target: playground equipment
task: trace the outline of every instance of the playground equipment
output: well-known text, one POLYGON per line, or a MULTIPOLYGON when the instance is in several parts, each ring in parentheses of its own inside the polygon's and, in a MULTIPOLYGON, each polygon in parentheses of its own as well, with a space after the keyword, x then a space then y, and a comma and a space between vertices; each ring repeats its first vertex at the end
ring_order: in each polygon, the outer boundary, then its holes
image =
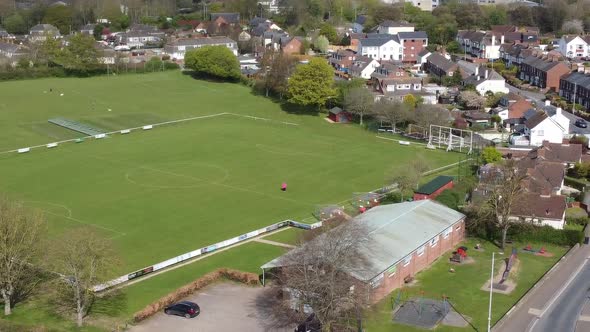
POLYGON ((512 248, 512 251, 510 256, 506 261, 506 266, 505 270, 502 275, 502 278, 499 283, 502 284, 507 280, 511 269, 517 257, 517 252, 516 248, 512 248))
POLYGON ((454 251, 450 259, 453 262, 459 263, 463 263, 466 258, 468 257, 467 254, 467 250, 468 248, 464 246, 460 246, 455 252, 454 251))

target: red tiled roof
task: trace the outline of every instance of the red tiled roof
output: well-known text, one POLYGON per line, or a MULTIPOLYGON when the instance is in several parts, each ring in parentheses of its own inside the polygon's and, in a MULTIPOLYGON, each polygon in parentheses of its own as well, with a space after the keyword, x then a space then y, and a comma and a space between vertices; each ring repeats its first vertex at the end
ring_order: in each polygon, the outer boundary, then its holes
POLYGON ((508 117, 510 119, 518 119, 524 117, 524 113, 530 109, 534 107, 533 106, 530 102, 525 99, 519 99, 508 107, 508 112, 509 110, 508 117))

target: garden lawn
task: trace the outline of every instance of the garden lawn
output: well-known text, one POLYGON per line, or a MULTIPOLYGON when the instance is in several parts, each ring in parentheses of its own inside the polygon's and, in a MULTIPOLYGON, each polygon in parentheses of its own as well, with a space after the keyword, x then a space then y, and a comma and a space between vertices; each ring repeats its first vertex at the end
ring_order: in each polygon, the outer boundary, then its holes
MULTIPOLYGON (((474 239, 469 239, 463 244, 469 248, 468 254, 475 259, 475 264, 457 265, 450 264, 448 260, 450 253, 443 256, 428 269, 419 273, 416 277, 417 282, 415 286, 404 288, 405 292, 403 298, 418 297, 422 290, 425 297, 440 299, 443 295, 448 296, 450 301, 460 313, 472 318, 472 324, 481 331, 486 330, 489 293, 480 289, 490 277, 491 251, 501 251, 491 243, 474 239), (486 251, 480 252, 472 249, 477 242, 482 243, 486 251), (451 267, 455 269, 455 273, 447 272, 451 267)), ((500 319, 561 257, 569 249, 550 245, 531 244, 536 248, 544 247, 556 256, 550 258, 537 256, 519 251, 518 257, 520 261, 519 271, 515 279, 517 285, 514 291, 509 295, 494 293, 493 297, 492 324, 500 319)), ((365 332, 382 332, 396 330, 412 332, 423 330, 404 325, 392 323, 392 297, 397 298, 399 290, 396 290, 368 311, 365 323, 365 332)), ((472 327, 462 328, 456 328, 440 325, 435 331, 472 331, 472 327)), ((496 254, 496 273, 506 267, 503 261, 496 254)), ((527 244, 514 244, 515 248, 522 249, 527 244)), ((509 245, 503 258, 509 254, 511 247, 509 245)))
POLYGON ((110 130, 121 129, 169 120, 227 112, 235 113, 136 131, 127 135, 115 134, 100 140, 88 139, 82 143, 64 143, 53 149, 43 147, 24 154, 10 153, 0 154, 0 192, 46 213, 50 235, 55 236, 71 228, 82 227, 96 231, 113 240, 124 262, 116 274, 124 274, 286 219, 302 220, 310 217, 318 206, 345 202, 352 197, 352 193, 369 191, 384 185, 393 168, 405 165, 418 154, 423 154, 434 169, 463 159, 462 154, 428 150, 422 146, 401 146, 396 142, 377 139, 374 133, 353 125, 331 125, 318 116, 284 112, 279 104, 252 94, 250 88, 237 84, 213 83, 195 80, 178 72, 166 73, 82 79, 50 79, 0 83, 0 148, 8 149, 58 140, 76 135, 70 131, 47 123, 47 119, 60 116, 110 130), (288 182, 288 192, 280 192, 281 182, 288 182), (247 118, 239 115, 263 117, 274 121, 247 118))

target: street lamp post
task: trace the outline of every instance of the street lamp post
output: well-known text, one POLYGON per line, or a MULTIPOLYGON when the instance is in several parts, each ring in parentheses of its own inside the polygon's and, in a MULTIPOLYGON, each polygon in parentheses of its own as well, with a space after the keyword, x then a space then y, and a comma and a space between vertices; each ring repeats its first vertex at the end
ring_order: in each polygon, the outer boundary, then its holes
POLYGON ((495 252, 492 252, 492 260, 490 278, 490 287, 489 302, 488 319, 488 323, 487 332, 491 332, 491 318, 492 304, 493 284, 494 270, 495 252))

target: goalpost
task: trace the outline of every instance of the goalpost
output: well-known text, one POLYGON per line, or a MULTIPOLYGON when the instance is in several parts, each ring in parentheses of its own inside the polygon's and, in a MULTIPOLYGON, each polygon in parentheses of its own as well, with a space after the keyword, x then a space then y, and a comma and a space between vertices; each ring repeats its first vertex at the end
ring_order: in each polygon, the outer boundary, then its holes
POLYGON ((461 152, 466 149, 468 154, 471 154, 473 149, 473 131, 435 125, 430 125, 428 139, 428 143, 427 147, 431 149, 440 148, 446 148, 446 151, 457 150, 461 152))

